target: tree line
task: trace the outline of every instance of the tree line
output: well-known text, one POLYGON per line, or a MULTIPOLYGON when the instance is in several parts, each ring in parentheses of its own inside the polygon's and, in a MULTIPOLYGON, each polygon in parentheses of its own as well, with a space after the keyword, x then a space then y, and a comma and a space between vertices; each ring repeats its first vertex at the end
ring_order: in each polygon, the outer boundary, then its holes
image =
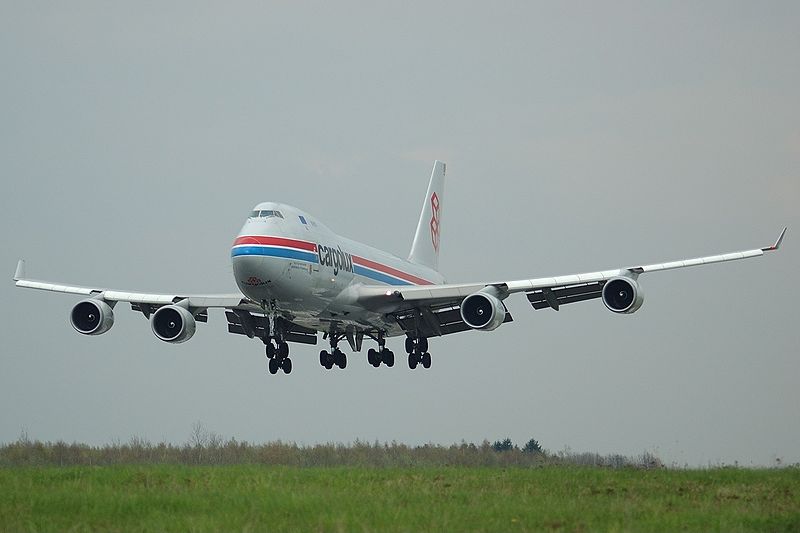
POLYGON ((301 445, 279 441, 258 444, 223 438, 196 425, 188 441, 180 445, 164 442, 154 443, 135 436, 128 441, 96 446, 78 443, 44 442, 29 439, 24 433, 17 441, 0 446, 0 466, 90 466, 164 464, 187 465, 227 465, 242 464, 305 467, 440 467, 444 466, 465 467, 540 467, 550 465, 591 465, 609 467, 657 468, 663 465, 657 457, 647 452, 633 458, 615 454, 574 453, 567 450, 556 453, 545 451, 535 439, 531 439, 520 449, 509 438, 491 443, 487 440, 479 444, 463 442, 450 445, 426 444, 415 446, 394 442, 388 443, 356 441, 348 444, 331 443, 310 445, 301 445))

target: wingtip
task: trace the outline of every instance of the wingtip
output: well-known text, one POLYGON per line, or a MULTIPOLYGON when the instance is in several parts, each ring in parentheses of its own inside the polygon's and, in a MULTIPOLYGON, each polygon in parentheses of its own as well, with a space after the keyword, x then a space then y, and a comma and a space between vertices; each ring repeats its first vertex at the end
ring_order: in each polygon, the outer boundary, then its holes
POLYGON ((17 266, 13 280, 18 281, 25 278, 25 261, 24 259, 20 259, 17 266))
POLYGON ((779 249, 784 238, 786 232, 788 228, 788 226, 784 227, 775 243, 771 246, 763 248, 762 247, 762 251, 774 251, 779 249))

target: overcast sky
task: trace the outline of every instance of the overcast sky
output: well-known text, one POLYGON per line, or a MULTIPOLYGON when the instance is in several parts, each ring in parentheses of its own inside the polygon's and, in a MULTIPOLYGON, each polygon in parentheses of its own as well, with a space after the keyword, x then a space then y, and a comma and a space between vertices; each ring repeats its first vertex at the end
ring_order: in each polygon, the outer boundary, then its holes
MULTIPOLYGON (((32 438, 100 444, 133 436, 185 443, 195 421, 224 436, 259 442, 279 439, 307 444, 363 440, 448 443, 510 437, 519 445, 535 436, 546 449, 635 454, 652 450, 668 463, 699 465, 722 462, 759 465, 800 461, 800 330, 798 322, 800 247, 800 3, 717 2, 389 3, 20 2, 0 3, 0 216, 5 283, 0 284, 0 443, 15 440, 24 428, 32 438), (401 357, 393 369, 370 367, 364 354, 351 355, 347 370, 326 371, 317 363, 319 347, 293 346, 293 374, 269 376, 261 342, 228 334, 222 311, 213 312, 191 341, 176 347, 157 340, 142 315, 118 304, 114 329, 99 337, 80 336, 69 326, 68 313, 79 298, 14 288, 11 278, 19 257, 27 258, 29 277, 116 288, 170 292, 229 292, 235 290, 229 256, 231 243, 253 205, 268 200, 283 201, 311 212, 339 233, 405 256, 408 252, 434 158, 448 162, 440 268, 450 281, 517 279, 588 271, 766 246, 789 225, 782 251, 749 261, 642 276, 646 304, 633 316, 614 316, 599 300, 534 312, 522 294, 506 300, 515 320, 492 333, 472 332, 431 340, 432 369, 410 371, 401 357)), ((388 343, 400 355, 402 340, 388 343)))

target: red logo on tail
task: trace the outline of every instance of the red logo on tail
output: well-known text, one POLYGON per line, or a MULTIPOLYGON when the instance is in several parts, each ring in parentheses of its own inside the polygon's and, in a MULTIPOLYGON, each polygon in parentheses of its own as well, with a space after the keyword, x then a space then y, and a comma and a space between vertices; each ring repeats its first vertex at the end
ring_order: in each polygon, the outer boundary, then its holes
POLYGON ((439 210, 440 206, 437 194, 434 192, 430 199, 431 202, 432 214, 430 222, 430 227, 432 242, 435 251, 438 252, 439 248, 439 210))

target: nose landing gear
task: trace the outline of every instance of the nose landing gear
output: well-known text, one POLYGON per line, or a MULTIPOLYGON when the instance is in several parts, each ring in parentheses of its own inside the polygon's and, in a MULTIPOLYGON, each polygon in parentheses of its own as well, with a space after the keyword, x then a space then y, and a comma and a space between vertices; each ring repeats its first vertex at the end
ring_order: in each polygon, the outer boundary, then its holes
POLYGON ((286 374, 290 374, 292 369, 292 362, 289 356, 289 347, 287 342, 280 340, 271 338, 265 341, 265 345, 266 356, 269 361, 268 368, 270 374, 275 374, 281 369, 286 374))

